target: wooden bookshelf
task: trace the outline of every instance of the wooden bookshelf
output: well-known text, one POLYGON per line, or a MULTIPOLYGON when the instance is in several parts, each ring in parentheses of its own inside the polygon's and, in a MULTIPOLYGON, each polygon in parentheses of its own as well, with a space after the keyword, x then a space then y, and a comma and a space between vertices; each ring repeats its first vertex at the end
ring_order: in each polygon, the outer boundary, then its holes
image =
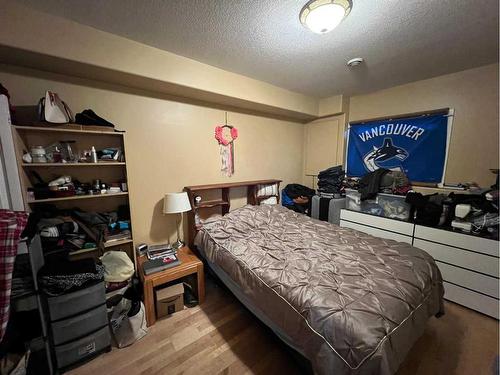
MULTIPOLYGON (((75 207, 87 212, 107 212, 116 210, 120 205, 129 205, 129 192, 125 191, 115 193, 84 195, 75 195, 63 197, 49 197, 45 199, 28 199, 28 189, 34 188, 37 181, 32 172, 36 172, 46 183, 63 175, 69 175, 74 180, 78 180, 83 183, 91 183, 97 179, 109 184, 127 182, 127 166, 126 161, 108 161, 93 163, 86 162, 76 163, 56 163, 52 162, 42 163, 25 163, 21 157, 35 146, 41 146, 46 147, 58 142, 70 141, 74 152, 89 150, 93 146, 98 150, 110 147, 122 149, 123 155, 126 155, 124 141, 125 133, 95 126, 85 126, 74 124, 59 125, 39 124, 32 126, 13 125, 12 130, 25 209, 29 212, 35 210, 42 204, 50 204, 59 209, 71 209, 75 207)), ((135 253, 132 239, 112 241, 105 244, 104 248, 109 249, 126 251, 130 258, 135 261, 135 253)), ((97 248, 91 249, 81 249, 71 253, 71 257, 96 256, 100 255, 97 248)))

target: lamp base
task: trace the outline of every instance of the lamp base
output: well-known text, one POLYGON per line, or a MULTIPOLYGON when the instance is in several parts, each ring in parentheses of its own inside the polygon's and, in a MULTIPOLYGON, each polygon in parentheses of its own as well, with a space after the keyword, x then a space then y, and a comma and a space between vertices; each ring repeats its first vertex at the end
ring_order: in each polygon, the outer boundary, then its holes
POLYGON ((179 239, 174 243, 172 244, 172 248, 177 250, 183 247, 184 247, 184 243, 179 239))

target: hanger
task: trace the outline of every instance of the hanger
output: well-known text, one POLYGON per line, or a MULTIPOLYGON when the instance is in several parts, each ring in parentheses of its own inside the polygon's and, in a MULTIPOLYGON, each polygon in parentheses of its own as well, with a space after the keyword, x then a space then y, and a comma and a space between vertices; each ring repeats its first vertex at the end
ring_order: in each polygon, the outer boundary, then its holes
POLYGON ((227 110, 225 113, 225 124, 221 127, 223 128, 227 128, 232 129, 233 127, 234 126, 228 125, 227 120, 227 116, 228 118, 227 110))

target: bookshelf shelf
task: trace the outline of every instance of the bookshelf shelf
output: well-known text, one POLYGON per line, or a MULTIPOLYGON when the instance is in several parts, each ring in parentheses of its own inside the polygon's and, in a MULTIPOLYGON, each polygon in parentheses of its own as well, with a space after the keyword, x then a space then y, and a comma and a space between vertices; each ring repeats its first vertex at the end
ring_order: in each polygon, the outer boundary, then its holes
POLYGON ((116 166, 126 166, 126 162, 100 162, 96 163, 22 163, 21 166, 25 168, 47 168, 52 167, 61 168, 84 167, 102 167, 107 166, 105 167, 116 166))
POLYGON ((91 130, 80 125, 74 124, 65 124, 67 125, 53 126, 29 126, 15 125, 13 126, 17 131, 22 132, 39 132, 62 133, 69 133, 92 134, 101 134, 115 136, 119 136, 123 137, 124 132, 118 132, 106 130, 93 130, 97 127, 95 127, 91 130))
MULTIPOLYGON (((111 248, 120 246, 128 244, 130 244, 134 241, 131 239, 127 239, 123 240, 107 241, 104 245, 105 248, 111 248)), ((97 251, 99 249, 96 247, 92 247, 94 248, 89 248, 76 250, 69 253, 70 256, 78 255, 97 251)))
POLYGON ((66 197, 54 198, 41 199, 28 201, 29 204, 47 203, 54 202, 69 201, 73 200, 96 199, 109 198, 113 197, 126 196, 128 195, 128 192, 122 192, 120 193, 109 193, 105 194, 87 195, 78 196, 78 195, 66 197))

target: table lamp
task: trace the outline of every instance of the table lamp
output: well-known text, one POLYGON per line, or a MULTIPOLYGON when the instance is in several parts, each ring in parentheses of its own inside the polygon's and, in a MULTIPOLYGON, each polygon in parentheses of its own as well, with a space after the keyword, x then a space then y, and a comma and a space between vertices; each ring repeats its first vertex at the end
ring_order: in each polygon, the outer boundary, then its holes
POLYGON ((163 211, 164 214, 180 214, 177 219, 177 242, 171 246, 176 249, 178 249, 185 245, 181 240, 180 237, 179 227, 183 212, 191 211, 191 205, 186 191, 180 193, 167 193, 164 198, 164 202, 163 211))

